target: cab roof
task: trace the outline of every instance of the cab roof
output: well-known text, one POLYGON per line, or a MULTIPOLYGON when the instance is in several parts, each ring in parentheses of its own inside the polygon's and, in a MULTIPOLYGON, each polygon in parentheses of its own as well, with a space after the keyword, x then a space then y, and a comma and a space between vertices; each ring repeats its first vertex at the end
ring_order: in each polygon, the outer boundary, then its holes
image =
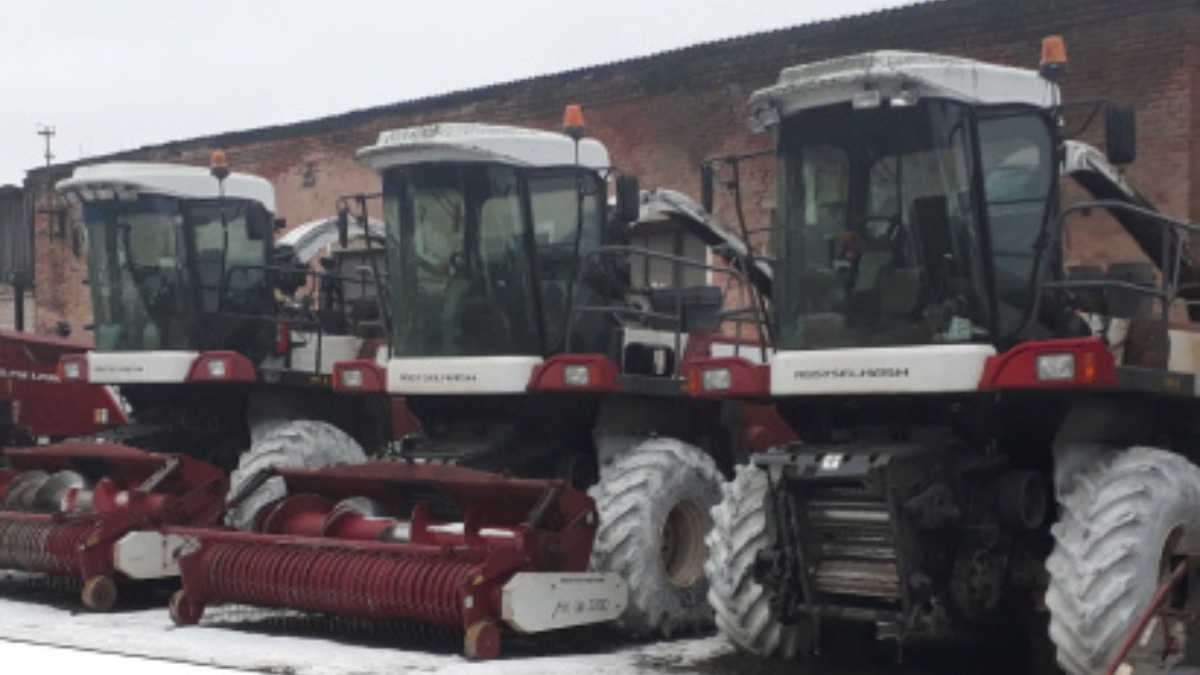
MULTIPOLYGON (((358 150, 359 159, 378 171, 395 166, 436 162, 488 162, 521 167, 551 168, 576 165, 576 142, 564 134, 516 127, 467 123, 442 123, 385 131, 380 134, 377 144, 358 150)), ((607 170, 610 165, 607 149, 598 141, 585 138, 578 142, 578 164, 597 171, 607 170)))
POLYGON ((750 99, 752 129, 761 130, 773 125, 779 119, 807 109, 854 101, 858 97, 877 91, 884 102, 901 96, 948 99, 974 105, 1022 104, 1045 108, 1055 105, 1058 99, 1057 87, 1032 70, 996 65, 958 57, 906 51, 874 51, 791 67, 782 71, 777 84, 755 92, 750 99))
MULTIPOLYGON (((194 166, 159 163, 105 163, 77 168, 71 177, 57 183, 56 190, 65 194, 74 193, 85 198, 95 195, 97 190, 129 191, 189 199, 217 199, 220 195, 220 185, 207 168, 194 166)), ((274 213, 276 207, 274 191, 270 182, 260 177, 242 173, 231 173, 224 181, 224 195, 229 198, 259 201, 268 211, 274 213)))

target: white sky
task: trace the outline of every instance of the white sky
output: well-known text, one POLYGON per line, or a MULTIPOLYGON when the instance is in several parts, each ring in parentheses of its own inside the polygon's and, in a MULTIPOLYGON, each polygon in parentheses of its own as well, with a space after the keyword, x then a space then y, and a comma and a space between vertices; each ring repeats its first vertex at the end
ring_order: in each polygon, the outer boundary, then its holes
POLYGON ((195 2, 155 0, 8 0, 4 2, 0 62, 0 184, 23 182, 25 170, 44 164, 40 124, 57 128, 52 148, 58 162, 208 134, 287 123, 431 95, 618 60, 709 41, 908 4, 915 0, 612 0, 577 2, 562 0, 210 0, 195 2))

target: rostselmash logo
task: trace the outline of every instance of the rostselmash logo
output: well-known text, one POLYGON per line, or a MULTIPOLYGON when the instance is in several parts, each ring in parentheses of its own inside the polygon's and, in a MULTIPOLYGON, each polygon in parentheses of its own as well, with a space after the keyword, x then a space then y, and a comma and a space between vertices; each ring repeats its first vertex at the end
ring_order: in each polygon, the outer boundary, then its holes
POLYGON ((801 380, 847 379, 893 379, 908 378, 910 373, 908 368, 892 367, 875 367, 873 368, 849 368, 806 370, 800 370, 794 371, 794 379, 801 380))
POLYGON ((401 382, 408 383, 468 383, 477 381, 477 376, 473 373, 399 373, 398 378, 401 382))

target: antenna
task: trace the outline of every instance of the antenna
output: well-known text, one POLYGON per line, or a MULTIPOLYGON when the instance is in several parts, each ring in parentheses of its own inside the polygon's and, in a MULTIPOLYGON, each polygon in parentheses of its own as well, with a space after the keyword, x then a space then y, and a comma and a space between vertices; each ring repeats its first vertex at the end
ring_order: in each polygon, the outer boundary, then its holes
POLYGON ((37 130, 37 134, 44 137, 45 147, 44 158, 45 156, 46 166, 50 166, 55 156, 51 150, 51 142, 56 133, 55 127, 46 125, 38 125, 37 130))

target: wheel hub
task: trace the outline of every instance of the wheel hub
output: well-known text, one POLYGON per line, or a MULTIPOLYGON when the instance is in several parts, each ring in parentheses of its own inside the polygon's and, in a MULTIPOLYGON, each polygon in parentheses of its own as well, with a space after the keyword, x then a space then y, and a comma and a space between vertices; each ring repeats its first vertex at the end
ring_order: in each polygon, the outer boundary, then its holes
POLYGON ((711 518, 705 510, 693 501, 686 500, 678 503, 669 512, 661 534, 661 557, 665 573, 672 586, 679 589, 691 588, 702 580, 704 573, 704 563, 708 556, 708 547, 704 540, 706 534, 711 527, 711 518))

